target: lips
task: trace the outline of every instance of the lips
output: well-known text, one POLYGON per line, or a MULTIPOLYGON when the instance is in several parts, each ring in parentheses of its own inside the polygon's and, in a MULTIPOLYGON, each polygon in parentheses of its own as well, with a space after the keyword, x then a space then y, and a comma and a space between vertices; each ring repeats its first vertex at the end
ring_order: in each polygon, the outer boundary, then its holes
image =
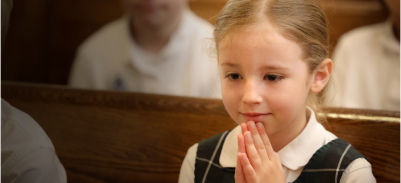
POLYGON ((242 115, 246 120, 246 121, 250 121, 259 122, 261 121, 269 115, 271 113, 241 113, 242 115))

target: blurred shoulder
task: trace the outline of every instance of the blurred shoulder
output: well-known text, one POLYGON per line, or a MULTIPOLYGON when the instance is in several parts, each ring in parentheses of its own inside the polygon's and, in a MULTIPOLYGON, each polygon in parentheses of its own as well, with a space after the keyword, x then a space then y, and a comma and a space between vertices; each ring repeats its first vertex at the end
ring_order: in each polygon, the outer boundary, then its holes
POLYGON ((2 159, 1 165, 2 173, 2 181, 9 182, 44 182, 43 179, 50 180, 47 182, 66 182, 66 178, 65 171, 56 154, 55 149, 50 139, 38 123, 28 114, 10 105, 9 103, 2 99, 1 102, 1 131, 2 145, 1 149, 2 159))
POLYGON ((354 29, 342 35, 339 41, 341 43, 347 45, 365 44, 370 41, 374 40, 373 38, 385 30, 386 25, 387 27, 387 22, 382 22, 377 24, 367 25, 360 27, 354 29))
POLYGON ((49 148, 54 150, 54 147, 51 141, 45 132, 42 128, 31 116, 24 112, 12 106, 7 102, 3 98, 1 101, 1 121, 2 143, 2 152, 7 151, 11 152, 20 150, 28 147, 33 148, 42 147, 49 148))
POLYGON ((376 180, 373 174, 372 167, 370 163, 364 158, 358 158, 351 162, 345 170, 341 178, 340 183, 346 183, 350 182, 357 183, 376 183, 376 180))

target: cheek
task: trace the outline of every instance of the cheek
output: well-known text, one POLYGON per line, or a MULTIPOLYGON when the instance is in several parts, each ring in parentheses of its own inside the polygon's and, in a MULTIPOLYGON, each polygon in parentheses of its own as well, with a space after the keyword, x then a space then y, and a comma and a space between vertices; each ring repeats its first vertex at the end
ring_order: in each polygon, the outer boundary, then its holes
POLYGON ((235 90, 232 90, 234 89, 229 87, 231 86, 227 86, 229 85, 223 83, 221 86, 222 95, 222 99, 224 104, 226 107, 227 109, 229 105, 230 106, 232 106, 232 104, 236 103, 234 102, 236 97, 235 98, 236 93, 235 90))
POLYGON ((222 82, 221 86, 222 96, 223 103, 226 109, 232 118, 235 119, 235 116, 233 116, 237 113, 240 100, 241 93, 239 91, 241 90, 235 89, 238 87, 233 86, 232 83, 227 83, 227 81, 220 81, 222 82))
POLYGON ((280 111, 280 112, 287 113, 287 117, 291 116, 292 113, 297 110, 304 107, 306 101, 307 93, 308 90, 306 85, 301 81, 294 81, 296 80, 289 82, 284 85, 280 86, 280 88, 277 88, 275 95, 270 97, 270 101, 269 103, 273 110, 280 111))

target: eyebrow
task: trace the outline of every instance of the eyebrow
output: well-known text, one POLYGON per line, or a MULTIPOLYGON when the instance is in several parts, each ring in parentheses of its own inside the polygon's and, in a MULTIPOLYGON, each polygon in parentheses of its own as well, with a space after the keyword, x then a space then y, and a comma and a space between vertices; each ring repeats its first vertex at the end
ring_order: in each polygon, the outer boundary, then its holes
MULTIPOLYGON (((290 68, 283 66, 282 66, 278 64, 273 64, 275 65, 266 65, 261 67, 260 69, 267 70, 287 70, 290 68)), ((234 67, 239 67, 239 64, 237 64, 230 62, 225 62, 221 64, 221 66, 234 67)))
POLYGON ((271 70, 287 70, 290 68, 283 66, 279 65, 275 64, 277 65, 270 65, 262 66, 262 69, 271 70))
POLYGON ((238 67, 238 64, 233 63, 229 62, 225 62, 220 65, 222 66, 234 67, 238 67))

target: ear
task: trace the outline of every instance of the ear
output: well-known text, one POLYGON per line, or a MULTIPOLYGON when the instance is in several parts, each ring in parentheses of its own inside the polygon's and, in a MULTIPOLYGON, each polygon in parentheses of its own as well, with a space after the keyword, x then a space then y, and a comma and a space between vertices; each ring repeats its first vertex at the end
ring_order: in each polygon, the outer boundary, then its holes
POLYGON ((319 92, 325 87, 329 80, 332 72, 333 66, 332 60, 328 58, 326 58, 326 59, 322 61, 316 69, 314 73, 313 78, 312 84, 310 90, 311 91, 314 93, 318 93, 319 92))

